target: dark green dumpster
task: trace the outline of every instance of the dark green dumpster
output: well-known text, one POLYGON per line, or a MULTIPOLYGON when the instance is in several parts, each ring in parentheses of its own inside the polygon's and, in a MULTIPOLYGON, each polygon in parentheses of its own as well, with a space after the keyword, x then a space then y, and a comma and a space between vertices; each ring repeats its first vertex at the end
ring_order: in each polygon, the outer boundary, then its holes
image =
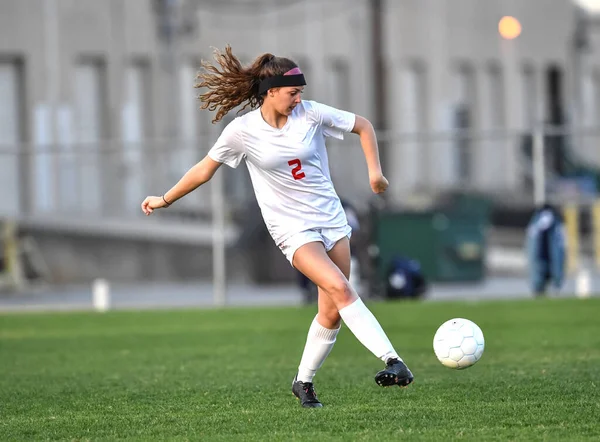
POLYGON ((411 258, 420 261, 423 273, 428 281, 458 282, 463 281, 479 281, 485 277, 486 232, 489 222, 489 212, 483 205, 471 205, 472 209, 458 203, 451 208, 418 212, 399 212, 385 211, 376 213, 373 226, 373 243, 378 247, 378 262, 377 269, 380 280, 385 280, 391 260, 396 256, 411 258))

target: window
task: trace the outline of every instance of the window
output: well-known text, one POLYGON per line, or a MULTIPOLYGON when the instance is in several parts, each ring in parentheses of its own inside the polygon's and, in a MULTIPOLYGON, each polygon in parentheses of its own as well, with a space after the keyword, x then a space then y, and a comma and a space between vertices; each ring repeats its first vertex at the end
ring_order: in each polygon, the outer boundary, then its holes
MULTIPOLYGON (((345 142, 332 138, 326 138, 327 150, 327 157, 322 159, 324 163, 324 167, 329 169, 333 181, 341 190, 341 197, 351 194, 356 194, 356 181, 350 179, 347 172, 349 169, 356 170, 360 170, 364 163, 364 159, 360 162, 360 150, 348 145, 349 141, 358 141, 352 138, 347 137, 345 142)), ((350 67, 348 63, 345 59, 335 58, 329 61, 325 67, 325 71, 327 92, 325 104, 329 105, 336 108, 348 111, 352 111, 351 104, 350 67)), ((307 77, 307 82, 311 81, 307 77)), ((313 80, 313 84, 317 81, 313 80)))
POLYGON ((583 105, 583 125, 587 127, 593 127, 598 126, 598 118, 599 104, 598 100, 600 97, 598 72, 591 70, 584 75, 583 86, 583 93, 582 97, 583 105))
POLYGON ((460 183, 467 184, 471 182, 473 175, 473 167, 472 163, 473 151, 473 144, 469 132, 475 125, 474 123, 476 110, 475 105, 475 86, 474 71, 470 65, 466 64, 462 64, 455 68, 452 74, 452 82, 451 86, 454 94, 452 102, 452 125, 453 129, 460 131, 454 138, 453 161, 455 175, 460 183))
POLYGON ((147 137, 151 123, 151 99, 152 91, 150 81, 150 64, 144 59, 131 61, 127 66, 124 73, 125 77, 124 99, 122 113, 123 163, 125 173, 123 179, 124 205, 127 210, 135 213, 139 212, 138 208, 139 202, 144 196, 143 184, 145 164, 151 164, 156 165, 158 158, 154 158, 155 152, 148 153, 147 163, 144 159, 144 146, 143 142, 147 137))
MULTIPOLYGON (((592 126, 596 127, 600 127, 600 69, 595 69, 592 74, 593 92, 594 97, 593 112, 593 117, 591 123, 592 126)), ((600 152, 600 149, 597 150, 600 152)))
POLYGON ((5 193, 2 205, 0 205, 0 215, 17 215, 20 207, 20 193, 22 189, 20 181, 20 157, 19 153, 21 139, 24 97, 22 85, 23 66, 20 60, 0 58, 0 151, 5 151, 0 153, 0 188, 10 190, 5 193))
POLYGON ((505 91, 503 74, 501 66, 497 63, 492 63, 483 70, 481 91, 482 97, 481 127, 484 132, 484 136, 474 147, 472 154, 477 163, 477 184, 482 185, 489 189, 497 188, 506 180, 506 160, 510 147, 508 143, 509 139, 505 136, 501 136, 495 131, 505 128, 505 91))
POLYGON ((102 163, 103 159, 99 152, 101 140, 105 137, 106 121, 106 105, 105 100, 107 95, 105 63, 101 59, 83 58, 76 65, 74 71, 73 95, 74 99, 74 130, 80 162, 80 188, 79 200, 82 211, 86 213, 96 213, 102 210, 102 163))
POLYGON ((398 176, 391 176, 391 181, 397 184, 392 186, 392 191, 402 192, 412 189, 423 181, 422 159, 424 155, 425 143, 416 135, 424 130, 425 122, 425 105, 426 101, 425 90, 425 68, 421 63, 416 61, 401 64, 390 73, 391 87, 392 94, 389 100, 390 115, 392 119, 390 129, 397 133, 390 137, 388 146, 389 150, 387 156, 393 167, 389 172, 398 176))
MULTIPOLYGON (((180 116, 179 120, 180 140, 176 145, 177 151, 172 153, 169 159, 170 165, 170 171, 169 182, 175 182, 202 157, 202 150, 207 148, 215 139, 202 138, 198 135, 206 131, 205 127, 210 121, 206 121, 208 117, 212 118, 214 114, 200 108, 201 103, 197 98, 198 94, 207 91, 193 88, 196 81, 196 75, 201 66, 200 58, 193 57, 184 61, 179 68, 179 80, 178 78, 180 116)), ((180 202, 183 207, 192 207, 196 209, 201 206, 201 201, 206 201, 209 196, 207 189, 201 187, 180 202)))
POLYGON ((546 90, 547 96, 546 119, 549 124, 560 126, 565 122, 565 114, 563 106, 563 86, 563 71, 561 67, 557 65, 549 65, 546 71, 546 90))
POLYGON ((537 91, 538 85, 536 79, 536 72, 533 66, 529 65, 525 65, 522 71, 523 110, 523 128, 526 130, 531 130, 538 122, 537 114, 538 102, 538 96, 537 91))
POLYGON ((329 92, 330 105, 343 110, 350 110, 351 105, 350 69, 347 61, 342 59, 333 59, 327 67, 328 88, 329 92))
POLYGON ((197 136, 199 104, 197 97, 198 90, 194 88, 196 73, 200 64, 193 61, 186 61, 180 65, 178 87, 179 85, 179 99, 181 112, 180 123, 180 135, 183 140, 187 142, 195 140, 197 136))

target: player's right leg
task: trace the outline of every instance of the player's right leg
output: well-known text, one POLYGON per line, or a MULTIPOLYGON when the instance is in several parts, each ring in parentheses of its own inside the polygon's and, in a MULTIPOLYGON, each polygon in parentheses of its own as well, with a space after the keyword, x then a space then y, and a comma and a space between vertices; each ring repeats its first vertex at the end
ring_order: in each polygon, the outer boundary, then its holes
POLYGON ((392 385, 407 386, 413 381, 413 375, 398 355, 376 318, 364 304, 351 286, 341 269, 350 270, 350 251, 348 238, 341 238, 327 254, 324 249, 322 243, 309 243, 299 248, 294 255, 293 262, 294 266, 318 285, 336 307, 340 316, 359 341, 376 356, 386 363, 386 368, 378 373, 375 378, 376 382, 383 387, 392 385))

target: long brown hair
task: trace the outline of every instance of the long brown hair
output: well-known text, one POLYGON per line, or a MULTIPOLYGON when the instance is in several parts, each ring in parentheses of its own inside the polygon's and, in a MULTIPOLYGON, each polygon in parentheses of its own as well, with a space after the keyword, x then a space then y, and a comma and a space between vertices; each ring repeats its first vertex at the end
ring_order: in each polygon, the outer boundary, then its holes
POLYGON ((289 58, 277 57, 269 53, 262 54, 255 59, 251 65, 244 67, 233 53, 231 47, 227 45, 224 53, 215 48, 214 58, 221 69, 209 62, 202 60, 201 67, 204 69, 197 74, 195 88, 208 88, 208 91, 198 96, 202 104, 201 108, 217 112, 212 122, 215 123, 219 121, 231 110, 243 104, 239 112, 250 106, 253 110, 263 104, 264 96, 258 94, 259 83, 265 78, 277 75, 281 75, 299 66, 289 58))

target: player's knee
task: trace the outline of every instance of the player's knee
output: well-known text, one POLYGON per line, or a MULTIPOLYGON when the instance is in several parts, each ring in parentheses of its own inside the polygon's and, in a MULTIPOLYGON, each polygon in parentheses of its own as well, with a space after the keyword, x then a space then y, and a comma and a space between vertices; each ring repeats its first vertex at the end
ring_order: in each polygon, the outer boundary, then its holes
POLYGON ((346 303, 354 297, 352 288, 347 280, 340 278, 330 282, 324 289, 334 301, 337 304, 342 303, 346 303))

